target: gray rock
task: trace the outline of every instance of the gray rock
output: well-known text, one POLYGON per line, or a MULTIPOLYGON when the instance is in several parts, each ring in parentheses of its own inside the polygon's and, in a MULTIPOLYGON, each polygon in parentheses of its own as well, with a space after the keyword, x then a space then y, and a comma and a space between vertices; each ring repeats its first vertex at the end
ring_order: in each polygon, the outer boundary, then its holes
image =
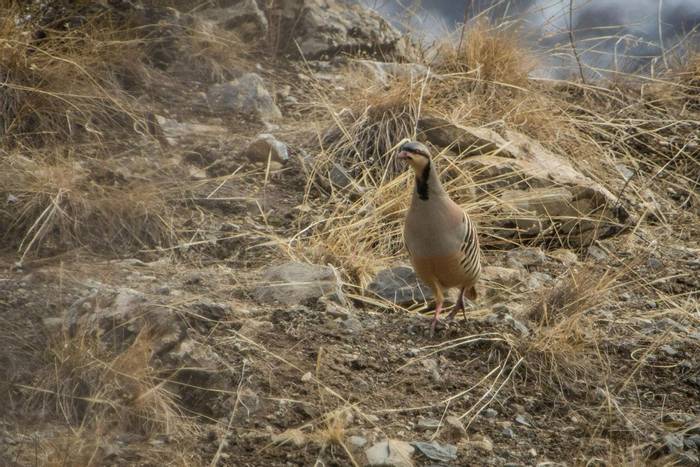
POLYGON ((202 10, 199 15, 202 19, 213 22, 219 27, 226 30, 233 30, 242 38, 246 40, 260 40, 264 39, 268 31, 268 22, 264 12, 260 10, 255 0, 240 0, 235 5, 225 8, 211 8, 202 10))
POLYGON ((335 271, 331 267, 299 262, 291 262, 267 268, 264 274, 259 286, 255 288, 253 293, 258 302, 277 303, 285 305, 295 305, 310 299, 317 299, 325 295, 335 293, 338 297, 343 297, 335 271))
POLYGON ((220 111, 231 111, 251 116, 261 121, 277 120, 281 117, 281 113, 267 90, 261 77, 254 73, 246 73, 237 79, 224 84, 216 84, 210 87, 207 93, 207 99, 212 109, 220 111))
POLYGON ((295 54, 300 53, 307 59, 315 59, 327 56, 333 56, 346 52, 362 51, 378 57, 387 56, 407 57, 407 48, 401 34, 378 14, 358 4, 350 4, 333 0, 289 0, 281 3, 278 12, 269 12, 279 15, 280 28, 288 51, 295 54))
POLYGON ((514 318, 512 315, 508 314, 503 317, 503 320, 510 325, 512 329, 519 333, 521 337, 525 337, 529 336, 530 332, 527 326, 520 321, 514 318))
POLYGON ((248 146, 243 152, 243 156, 254 162, 258 162, 267 163, 269 160, 282 163, 288 160, 289 156, 287 146, 278 140, 271 134, 264 133, 257 136, 248 146))
POLYGON ((623 164, 616 164, 615 166, 616 168, 622 176, 625 181, 629 181, 635 174, 635 172, 628 167, 623 164))
POLYGON ((405 266, 399 266, 381 271, 368 286, 368 290, 381 298, 401 306, 409 305, 418 302, 432 299, 432 293, 430 289, 420 282, 412 268, 405 266))
POLYGON ((443 462, 448 462, 457 459, 457 447, 450 444, 446 444, 442 445, 436 442, 427 443, 425 442, 413 442, 412 445, 421 453, 431 460, 443 462))
POLYGON ((498 416, 498 412, 494 409, 490 408, 488 408, 483 411, 483 413, 484 417, 489 418, 495 418, 498 416))
POLYGON ((355 334, 361 332, 363 328, 362 322, 358 319, 354 317, 349 317, 342 322, 343 328, 349 332, 355 334))
POLYGON ((350 436, 348 440, 350 444, 351 445, 358 448, 361 448, 367 444, 367 440, 365 437, 361 436, 350 436))
POLYGON ((225 134, 228 131, 223 126, 184 122, 180 122, 176 120, 164 117, 156 114, 155 118, 168 144, 173 145, 177 144, 177 139, 194 135, 201 136, 213 136, 225 134))
POLYGON ((551 252, 550 255, 558 261, 560 261, 563 265, 568 267, 574 265, 578 263, 578 256, 572 251, 568 249, 561 248, 551 252))
POLYGON ((425 139, 440 147, 451 147, 459 151, 475 182, 484 190, 506 189, 499 198, 493 200, 493 208, 501 218, 494 233, 507 239, 525 237, 556 238, 571 246, 578 246, 617 233, 619 223, 627 221, 629 214, 617 201, 616 197, 603 186, 575 169, 567 159, 546 149, 538 142, 523 134, 509 130, 502 136, 489 129, 462 127, 440 118, 424 118, 419 124, 425 139))
POLYGON ((654 257, 649 257, 647 261, 647 265, 650 269, 655 270, 659 270, 663 268, 663 263, 658 259, 654 257))
POLYGON ((395 440, 388 440, 376 443, 365 451, 368 466, 408 467, 413 467, 412 457, 416 449, 410 444, 403 441, 395 440))
POLYGON ((516 423, 517 423, 524 426, 531 427, 531 425, 525 416, 521 414, 518 414, 515 419, 516 423))
POLYGON ((670 356, 675 356, 679 353, 676 349, 671 346, 667 344, 660 346, 659 350, 670 356))
POLYGON ((447 416, 444 420, 444 426, 445 434, 448 438, 454 442, 458 442, 467 436, 467 432, 465 426, 458 417, 454 416, 447 416))
POLYGON ((664 446, 667 448, 670 453, 678 453, 683 451, 684 445, 683 439, 681 435, 674 433, 669 433, 664 436, 663 439, 664 446))
POLYGON ((420 417, 416 425, 416 429, 419 431, 433 431, 437 430, 440 426, 440 420, 435 419, 431 418, 426 418, 420 417))
POLYGON ((529 247, 518 247, 507 252, 506 257, 508 266, 515 268, 519 268, 543 265, 546 261, 546 257, 544 252, 541 248, 529 247))
POLYGON ((528 276, 526 285, 529 290, 539 290, 552 282, 553 278, 549 274, 538 272, 533 272, 528 276))
POLYGON ((608 256, 606 252, 602 249, 601 248, 594 245, 592 245, 587 248, 588 255, 597 261, 604 261, 606 260, 608 256))

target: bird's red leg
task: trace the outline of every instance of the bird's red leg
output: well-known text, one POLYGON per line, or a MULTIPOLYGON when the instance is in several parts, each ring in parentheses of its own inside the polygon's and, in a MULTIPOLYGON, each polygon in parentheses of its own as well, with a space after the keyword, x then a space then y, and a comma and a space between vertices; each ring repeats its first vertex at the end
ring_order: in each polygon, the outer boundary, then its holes
POLYGON ((466 319, 466 315, 464 309, 464 294, 465 288, 461 288, 459 291, 459 296, 456 304, 454 308, 448 316, 449 321, 450 320, 454 319, 454 318, 459 310, 462 310, 465 315, 465 319, 466 319))
POLYGON ((435 314, 431 324, 430 331, 430 335, 431 339, 434 336, 435 330, 439 317, 442 307, 442 301, 437 301, 436 304, 435 310, 435 314))

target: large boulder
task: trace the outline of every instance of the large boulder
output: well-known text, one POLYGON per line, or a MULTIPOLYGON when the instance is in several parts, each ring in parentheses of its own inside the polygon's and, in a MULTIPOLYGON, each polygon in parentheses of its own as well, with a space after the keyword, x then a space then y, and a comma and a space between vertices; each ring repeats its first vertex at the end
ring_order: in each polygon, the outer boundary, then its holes
POLYGON ((255 0, 240 0, 232 5, 221 8, 211 8, 202 10, 199 16, 204 20, 212 22, 222 29, 227 30, 232 30, 239 34, 241 38, 248 40, 262 40, 267 36, 268 30, 268 22, 264 12, 258 6, 255 0))
POLYGON ((503 136, 490 129, 461 126, 440 118, 428 117, 419 122, 423 138, 438 147, 452 149, 458 153, 464 166, 480 188, 496 194, 491 215, 499 220, 496 225, 495 236, 503 238, 554 238, 567 245, 574 246, 585 245, 598 238, 604 238, 617 232, 630 216, 618 202, 616 197, 602 185, 579 172, 566 158, 554 153, 526 135, 508 129, 503 136))
POLYGON ((246 73, 237 79, 226 83, 216 84, 210 87, 207 93, 207 100, 212 109, 219 111, 230 111, 245 115, 260 121, 274 121, 281 118, 281 113, 267 89, 264 82, 260 76, 254 73, 246 73))
POLYGON ((313 59, 329 57, 346 52, 363 52, 374 57, 406 57, 407 48, 401 34, 378 14, 361 5, 342 2, 335 0, 290 0, 283 2, 274 2, 274 7, 267 12, 273 22, 280 21, 282 38, 278 42, 283 45, 283 50, 296 54, 300 53, 307 59, 313 59))

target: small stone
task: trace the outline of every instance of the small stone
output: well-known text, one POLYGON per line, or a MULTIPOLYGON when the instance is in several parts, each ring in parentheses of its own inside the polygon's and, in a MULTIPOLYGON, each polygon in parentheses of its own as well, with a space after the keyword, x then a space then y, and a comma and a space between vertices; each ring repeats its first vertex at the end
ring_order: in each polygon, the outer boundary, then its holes
POLYGON ((407 442, 396 440, 388 440, 376 443, 365 451, 368 466, 410 467, 414 467, 411 459, 416 449, 407 442))
POLYGON ((171 291, 169 287, 165 286, 161 286, 156 289, 156 293, 160 295, 170 295, 171 291))
POLYGON ((497 417, 498 416, 498 412, 495 410, 491 408, 488 408, 483 411, 483 415, 487 418, 488 418, 492 419, 497 417))
POLYGON ((423 455, 432 460, 442 462, 449 462, 457 458, 457 447, 450 444, 444 444, 442 445, 436 442, 427 443, 425 442, 415 442, 410 443, 421 452, 423 455))
POLYGON ((669 433, 664 436, 663 439, 664 444, 671 453, 678 453, 683 451, 684 443, 682 438, 680 435, 673 433, 669 433))
POLYGON ((191 273, 186 276, 183 282, 184 285, 201 285, 203 282, 203 278, 201 274, 199 273, 191 273))
POLYGON ((523 425, 528 427, 532 427, 531 426, 527 419, 524 415, 517 415, 515 419, 515 420, 518 424, 523 425))
POLYGON ((546 262, 546 256, 544 252, 541 248, 529 247, 520 247, 509 251, 506 255, 508 266, 516 269, 526 267, 542 265, 546 262))
POLYGON ((260 162, 267 164, 268 160, 280 163, 287 161, 289 157, 287 146, 278 140, 272 135, 267 133, 263 133, 258 135, 254 141, 249 144, 247 148, 243 152, 243 156, 254 162, 260 162))
POLYGON ((368 422, 372 423, 376 423, 379 421, 379 417, 373 414, 369 414, 364 417, 368 422))
POLYGON ((416 429, 420 431, 433 431, 437 430, 440 426, 440 421, 436 419, 428 418, 419 418, 419 419, 416 425, 416 429))
POLYGON ((528 276, 527 280, 526 285, 529 290, 537 290, 541 289, 548 284, 552 282, 553 278, 548 274, 540 272, 533 272, 528 276))
POLYGON ((472 440, 468 441, 468 445, 477 449, 487 452, 493 452, 493 442, 489 437, 485 436, 477 436, 472 440))
POLYGON ((447 416, 444 420, 444 424, 445 432, 446 436, 453 441, 457 442, 468 435, 465 426, 458 417, 454 416, 447 416))
POLYGON ((656 309, 657 307, 657 303, 653 300, 649 300, 645 302, 645 306, 650 309, 656 309))
POLYGON ((306 372, 303 376, 302 374, 301 381, 304 382, 310 382, 313 378, 313 376, 311 372, 306 372))
POLYGON ((537 457, 537 452, 534 448, 530 448, 532 449, 529 449, 528 454, 532 457, 537 457))
POLYGON ((674 356, 678 355, 679 352, 671 346, 667 344, 660 347, 660 350, 670 356, 674 356))
POLYGON ((647 261, 647 265, 650 269, 655 270, 659 270, 663 268, 663 263, 658 259, 653 257, 649 257, 647 261))
POLYGON ((360 320, 354 317, 350 317, 342 322, 343 327, 349 332, 355 334, 353 333, 357 333, 362 332, 363 326, 360 320))
POLYGON ((361 448, 367 444, 367 440, 365 437, 361 436, 350 436, 348 440, 351 445, 358 448, 361 448))
POLYGON ((625 181, 629 181, 633 176, 634 178, 635 173, 633 170, 623 164, 616 164, 615 166, 616 168, 622 176, 625 181))
POLYGON ((563 264, 563 265, 568 267, 574 265, 578 263, 578 256, 572 251, 568 249, 561 248, 551 252, 550 255, 552 257, 563 264))
POLYGON ((629 301, 631 298, 631 294, 627 292, 620 294, 620 300, 623 301, 629 301))
POLYGON ((18 202, 18 198, 14 195, 12 194, 8 194, 6 199, 6 203, 9 204, 14 204, 18 202))
MULTIPOLYGON (((405 352, 405 356, 410 357, 415 357, 419 354, 419 350, 416 348, 411 348, 405 352)), ((698 334, 700 334, 699 332, 698 334)), ((700 341, 700 338, 699 339, 700 341)))
POLYGON ((515 434, 511 428, 509 427, 504 427, 502 431, 502 434, 507 438, 511 439, 515 438, 515 434))
POLYGON ((598 246, 592 245, 590 246, 589 246, 587 251, 589 256, 593 258, 594 260, 598 261, 602 261, 606 260, 608 256, 606 252, 598 246))

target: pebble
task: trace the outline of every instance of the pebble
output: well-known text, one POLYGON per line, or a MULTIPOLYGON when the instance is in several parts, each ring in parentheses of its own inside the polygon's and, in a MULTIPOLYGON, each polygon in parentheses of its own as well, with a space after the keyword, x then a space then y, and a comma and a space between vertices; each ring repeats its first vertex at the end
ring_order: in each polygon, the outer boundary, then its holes
POLYGON ((529 427, 531 427, 531 425, 528 421, 524 415, 517 415, 515 419, 515 420, 518 424, 523 425, 529 427))
POLYGON ((312 380, 313 378, 313 376, 311 372, 307 372, 301 377, 301 381, 304 382, 308 382, 312 380))
POLYGON ((498 416, 498 412, 494 409, 490 408, 488 408, 483 411, 483 415, 487 418, 495 418, 498 416))
POLYGON ((398 467, 412 467, 413 463, 411 458, 416 449, 412 445, 403 441, 395 440, 388 440, 376 443, 364 451, 367 459, 367 465, 398 467))
POLYGON ((422 431, 432 431, 438 429, 440 426, 440 421, 436 419, 428 418, 420 418, 416 425, 416 429, 422 431))
POLYGON ((365 437, 361 436, 350 436, 349 439, 349 443, 354 446, 360 448, 367 444, 367 440, 365 437))
POLYGON ((515 438, 515 434, 511 428, 510 427, 506 427, 502 430, 502 434, 506 437, 510 439, 511 439, 515 438))
POLYGON ((348 332, 353 333, 359 333, 363 327, 361 321, 354 317, 350 317, 342 322, 343 326, 348 332))
POLYGON ((429 459, 442 462, 448 462, 457 459, 457 447, 450 444, 440 444, 436 442, 427 443, 425 442, 412 442, 411 444, 429 459))
POLYGON ((658 270, 663 268, 663 264, 659 259, 652 257, 650 257, 647 261, 647 265, 650 269, 654 270, 658 270))
POLYGON ((593 258, 594 260, 598 261, 602 261, 606 260, 608 256, 606 252, 601 248, 594 245, 590 245, 587 251, 589 256, 593 258))
POLYGON ((444 421, 447 436, 454 441, 458 441, 463 438, 467 436, 467 432, 465 426, 458 417, 454 416, 447 416, 444 421))
POLYGON ((660 347, 660 350, 670 356, 674 356, 678 355, 679 352, 671 346, 669 345, 664 345, 660 347))

